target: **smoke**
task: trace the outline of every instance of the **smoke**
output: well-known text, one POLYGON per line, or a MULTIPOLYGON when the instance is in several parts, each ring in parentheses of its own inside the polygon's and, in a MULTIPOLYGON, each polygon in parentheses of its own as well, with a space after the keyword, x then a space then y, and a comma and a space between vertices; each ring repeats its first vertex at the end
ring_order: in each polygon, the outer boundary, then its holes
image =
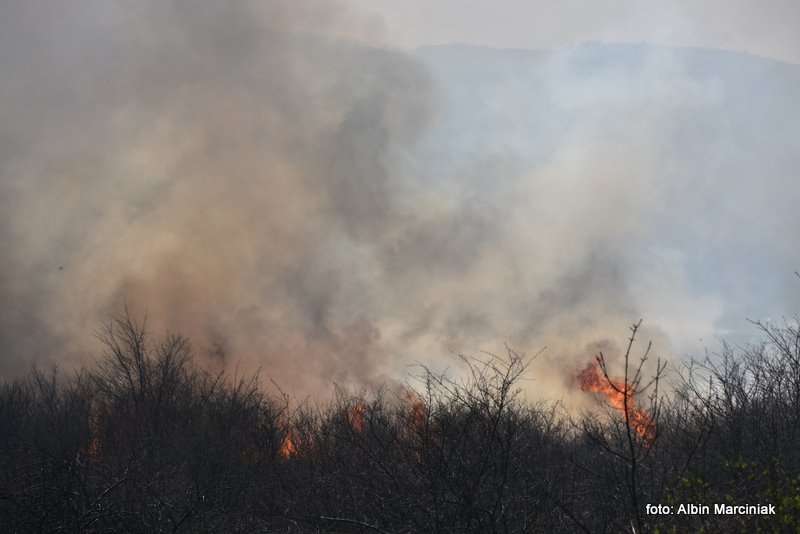
MULTIPOLYGON (((405 376, 409 364, 420 361, 446 367, 449 353, 512 346, 532 353, 546 345, 536 388, 543 394, 561 394, 567 376, 599 347, 613 351, 629 324, 644 314, 650 337, 665 354, 681 350, 678 340, 713 336, 727 310, 720 288, 699 288, 691 267, 693 249, 670 241, 671 204, 687 193, 686 149, 664 150, 696 110, 724 109, 717 84, 693 81, 669 53, 646 57, 634 74, 612 68, 587 77, 593 66, 576 53, 537 55, 525 79, 514 65, 491 59, 494 72, 471 67, 456 57, 405 53, 382 47, 374 22, 332 2, 172 2, 4 3, 0 14, 0 246, 0 343, 0 377, 23 374, 32 363, 78 367, 98 351, 90 333, 125 304, 137 315, 146 314, 151 330, 184 332, 209 364, 260 372, 297 396, 327 392, 332 382, 362 385, 405 376)), ((705 227, 695 229, 724 239, 718 222, 705 227)), ((742 241, 731 238, 723 247, 729 252, 742 241)), ((481 53, 467 50, 470 63, 481 53)))
POLYGON ((424 71, 406 56, 344 39, 343 34, 358 36, 358 24, 344 8, 326 3, 255 2, 230 4, 176 1, 133 3, 6 3, 3 8, 2 167, 3 259, 2 375, 25 371, 28 360, 74 366, 91 347, 85 341, 107 315, 125 303, 138 315, 146 313, 153 329, 183 332, 206 346, 221 346, 246 365, 308 390, 316 379, 365 381, 378 372, 381 352, 368 276, 369 249, 404 216, 393 197, 401 183, 390 171, 388 160, 408 150, 429 113, 430 88, 424 71))
POLYGON ((800 10, 794 0, 773 0, 767 5, 749 0, 608 0, 581 1, 571 0, 556 3, 545 0, 497 0, 493 2, 473 2, 465 10, 463 0, 438 0, 434 2, 382 0, 351 0, 363 9, 383 14, 392 23, 387 25, 388 40, 400 46, 412 47, 442 43, 467 43, 502 48, 533 49, 555 49, 588 41, 640 43, 644 42, 674 47, 689 46, 737 51, 796 63, 800 62, 800 36, 796 30, 800 19, 800 10))
POLYGON ((471 278, 457 283, 461 309, 482 310, 489 326, 471 343, 479 343, 497 333, 518 348, 550 347, 540 358, 535 388, 547 395, 562 395, 564 368, 578 369, 600 350, 612 358, 612 373, 630 322, 643 316, 646 329, 640 332, 640 341, 654 340, 655 356, 674 361, 717 349, 720 336, 736 343, 749 341, 754 333, 745 319, 795 313, 800 283, 791 275, 800 259, 785 232, 800 225, 796 204, 800 194, 795 175, 800 156, 798 112, 792 97, 800 80, 800 70, 795 66, 722 51, 592 43, 552 52, 531 52, 458 46, 425 48, 419 53, 448 98, 436 124, 425 137, 421 167, 446 187, 457 181, 460 193, 471 192, 494 232, 480 252, 471 278))

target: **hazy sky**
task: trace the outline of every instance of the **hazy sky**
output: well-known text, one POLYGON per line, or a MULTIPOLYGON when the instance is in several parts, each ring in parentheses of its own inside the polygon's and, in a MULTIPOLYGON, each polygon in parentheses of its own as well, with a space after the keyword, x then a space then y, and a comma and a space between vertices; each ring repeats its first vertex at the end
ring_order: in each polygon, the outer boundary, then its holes
POLYGON ((406 47, 457 42, 507 48, 552 48, 590 40, 634 42, 638 41, 681 46, 698 46, 742 51, 800 64, 800 3, 795 0, 592 0, 543 1, 539 0, 405 0, 350 0, 353 4, 376 15, 390 44, 406 47))

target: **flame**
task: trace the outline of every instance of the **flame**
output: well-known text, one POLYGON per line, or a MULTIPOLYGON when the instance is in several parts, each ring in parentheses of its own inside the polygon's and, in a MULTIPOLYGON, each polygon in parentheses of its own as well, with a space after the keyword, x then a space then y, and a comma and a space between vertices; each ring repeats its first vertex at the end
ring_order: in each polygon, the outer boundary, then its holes
POLYGON ((88 437, 87 441, 81 449, 81 452, 88 458, 93 461, 98 461, 103 453, 103 420, 96 407, 92 407, 88 419, 88 437))
POLYGON ((365 403, 360 400, 352 405, 348 411, 347 416, 348 421, 352 429, 359 433, 363 432, 365 425, 365 416, 367 408, 365 403))
MULTIPOLYGON (((304 445, 307 453, 313 445, 313 441, 308 436, 305 441, 290 423, 286 422, 284 428, 286 429, 285 434, 278 452, 281 457, 285 459, 296 457, 300 454, 299 448, 304 445)), ((362 400, 358 400, 350 406, 344 414, 349 425, 356 432, 360 433, 364 431, 365 427, 365 417, 367 409, 366 403, 362 400)))
POLYGON ((415 430, 420 431, 424 429, 428 414, 428 409, 423 399, 415 392, 409 389, 405 390, 405 400, 409 407, 409 418, 410 424, 415 430))
POLYGON ((297 439, 294 430, 290 429, 286 434, 282 442, 281 446, 279 450, 279 454, 285 459, 296 456, 298 452, 296 443, 297 439))
POLYGON ((619 380, 607 380, 601 371, 597 362, 591 362, 576 376, 583 392, 597 393, 603 395, 609 404, 615 409, 624 415, 627 394, 627 404, 628 416, 631 426, 640 437, 649 443, 653 441, 655 430, 654 423, 647 411, 637 406, 635 401, 633 387, 619 380))

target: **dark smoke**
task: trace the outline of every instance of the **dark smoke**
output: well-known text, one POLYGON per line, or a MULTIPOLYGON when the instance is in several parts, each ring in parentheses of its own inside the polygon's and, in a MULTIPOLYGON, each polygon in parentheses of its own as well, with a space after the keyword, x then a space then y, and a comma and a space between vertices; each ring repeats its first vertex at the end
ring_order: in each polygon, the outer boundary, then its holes
MULTIPOLYGON (((600 345, 611 351, 641 315, 662 355, 715 334, 723 317, 744 317, 742 302, 757 284, 731 266, 741 247, 761 244, 764 233, 797 222, 790 206, 798 191, 785 169, 797 167, 789 134, 774 152, 777 170, 744 149, 768 146, 746 141, 750 115, 731 114, 732 102, 760 100, 762 86, 731 87, 706 73, 713 68, 664 49, 644 53, 607 49, 528 55, 459 49, 409 54, 379 46, 372 22, 334 2, 90 1, 79 2, 4 2, 0 8, 0 326, 0 378, 23 374, 33 363, 75 368, 97 354, 91 333, 125 304, 157 334, 170 329, 190 336, 198 353, 210 353, 206 363, 261 373, 299 396, 329 391, 331 382, 362 385, 404 376, 408 364, 419 361, 448 365, 447 353, 502 348, 503 341, 529 353, 550 346, 539 367, 541 394, 560 393, 567 375, 600 345), (755 213, 772 213, 765 223, 738 216, 736 201, 752 201, 755 213), (752 179, 761 171, 775 176, 768 195, 752 179)), ((796 258, 794 252, 773 245, 763 264, 796 258)), ((788 110, 762 107, 764 125, 770 126, 788 110)), ((770 66, 750 76, 755 80, 783 70, 770 66)))

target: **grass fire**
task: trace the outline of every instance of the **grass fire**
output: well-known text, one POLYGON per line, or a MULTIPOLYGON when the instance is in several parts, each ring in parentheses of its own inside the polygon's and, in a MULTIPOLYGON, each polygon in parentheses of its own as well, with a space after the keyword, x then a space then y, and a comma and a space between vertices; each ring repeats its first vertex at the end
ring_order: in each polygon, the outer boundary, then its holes
MULTIPOLYGON (((161 523, 178 530, 243 532, 261 528, 289 532, 358 532, 379 529, 385 532, 494 532, 506 529, 511 532, 597 530, 608 524, 648 530, 681 523, 689 529, 701 523, 726 532, 775 523, 772 516, 653 517, 640 512, 640 502, 693 500, 702 491, 711 499, 769 501, 779 492, 796 492, 793 465, 796 427, 791 418, 797 391, 789 377, 796 375, 798 327, 760 325, 767 342, 744 352, 725 352, 722 365, 702 361, 669 390, 661 383, 666 368, 659 364, 645 377, 644 356, 635 364, 621 352, 622 378, 611 377, 605 353, 577 374, 580 388, 605 400, 614 409, 603 417, 568 413, 555 404, 532 404, 523 397, 525 381, 536 380, 535 359, 509 349, 505 355, 463 356, 460 360, 467 372, 459 377, 421 368, 412 384, 380 387, 357 397, 342 389, 326 404, 295 403, 279 392, 264 390, 258 381, 210 373, 199 366, 186 338, 150 338, 141 323, 121 316, 105 335, 106 351, 96 365, 70 377, 34 370, 28 377, 0 386, 0 513, 10 532, 26 532, 41 524, 79 532, 147 530, 161 523)), ((798 516, 792 500, 778 500, 775 509, 782 525, 798 516)), ((632 347, 640 323, 635 324, 629 342, 632 347)))
POLYGON ((0 533, 530 534, 546 533, 800 532, 800 323, 797 319, 800 255, 791 230, 800 228, 800 2, 609 0, 586 2, 414 0, 6 0, 0 8, 0 533))
POLYGON ((653 439, 655 430, 653 421, 647 412, 636 405, 635 391, 632 385, 623 381, 614 380, 604 375, 598 362, 588 364, 576 377, 582 391, 599 394, 630 423, 635 432, 643 439, 649 442, 653 439))

